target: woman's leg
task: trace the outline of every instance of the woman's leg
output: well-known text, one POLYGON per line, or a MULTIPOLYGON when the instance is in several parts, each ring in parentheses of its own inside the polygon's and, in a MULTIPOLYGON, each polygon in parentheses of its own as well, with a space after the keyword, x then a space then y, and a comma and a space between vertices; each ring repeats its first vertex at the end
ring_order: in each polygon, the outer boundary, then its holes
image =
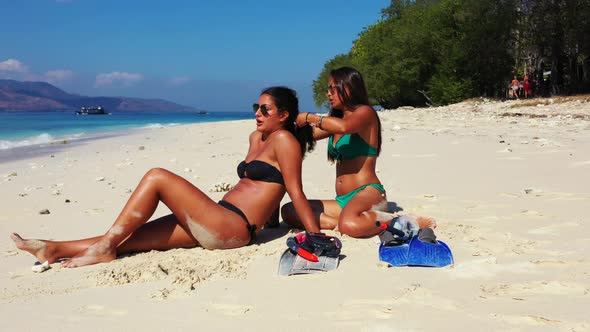
MULTIPOLYGON (((175 248, 189 248, 197 245, 195 239, 182 228, 174 215, 170 214, 144 224, 127 239, 116 248, 116 255, 127 253, 154 250, 163 250, 175 248)), ((24 239, 14 232, 11 237, 18 249, 24 250, 36 257, 39 262, 43 262, 47 261, 51 264, 61 259, 73 257, 77 254, 87 249, 102 238, 100 236, 84 239, 68 241, 54 241, 31 239, 24 239)))
MULTIPOLYGON (((335 229, 338 224, 338 217, 342 209, 335 200, 308 200, 316 219, 319 219, 321 229, 335 229)), ((286 223, 292 227, 299 228, 304 228, 302 223, 297 214, 292 202, 289 202, 281 207, 281 216, 286 223)))
POLYGON ((28 252, 32 255, 36 257, 38 261, 42 263, 47 261, 51 264, 62 258, 69 258, 86 249, 100 239, 100 237, 96 237, 71 241, 55 241, 31 239, 23 239, 18 233, 12 233, 10 237, 14 241, 17 248, 28 252))
MULTIPOLYGON (((376 221, 387 222, 391 221, 395 216, 399 216, 399 213, 390 213, 387 209, 387 200, 379 190, 369 186, 362 190, 352 199, 347 204, 340 215, 338 222, 338 228, 341 233, 354 237, 360 238, 371 237, 380 233, 381 229, 375 226, 376 221)), ((428 217, 416 216, 412 214, 405 214, 417 223, 419 228, 436 228, 436 221, 428 217)))
POLYGON ((381 229, 375 226, 375 221, 388 221, 392 219, 394 215, 389 218, 387 211, 387 201, 382 192, 368 185, 365 189, 361 190, 347 203, 339 217, 338 224, 338 228, 341 233, 358 238, 371 237, 380 233, 381 229))
POLYGON ((142 226, 116 248, 117 255, 122 254, 136 252, 140 252, 152 250, 167 250, 177 248, 191 248, 200 245, 193 236, 182 227, 175 215, 170 214, 146 223, 142 226))
MULTIPOLYGON (((248 231, 241 217, 217 204, 188 181, 166 170, 157 168, 149 171, 142 179, 111 228, 101 237, 69 242, 63 245, 62 252, 72 253, 76 248, 87 247, 62 264, 66 267, 74 267, 93 264, 113 260, 117 253, 116 247, 122 245, 122 251, 139 249, 143 250, 201 245, 206 248, 233 248, 245 245, 250 240, 248 231), (168 217, 153 225, 145 226, 143 230, 138 229, 147 222, 154 212, 160 200, 167 205, 174 214, 174 218, 168 217)), ((43 255, 38 251, 39 256, 47 255, 49 242, 44 242, 46 246, 43 255)))
POLYGON ((334 200, 321 200, 322 204, 324 208, 323 212, 319 215, 320 225, 321 229, 333 230, 337 229, 339 216, 342 210, 339 204, 334 200))

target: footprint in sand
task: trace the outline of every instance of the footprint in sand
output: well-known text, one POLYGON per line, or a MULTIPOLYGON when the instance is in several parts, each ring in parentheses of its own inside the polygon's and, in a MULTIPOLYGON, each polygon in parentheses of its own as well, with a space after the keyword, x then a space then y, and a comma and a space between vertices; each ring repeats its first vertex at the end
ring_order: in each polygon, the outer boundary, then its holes
POLYGON ((449 298, 440 296, 431 290, 420 286, 419 284, 412 284, 401 292, 400 296, 395 299, 396 300, 395 304, 399 305, 403 308, 407 308, 410 306, 419 306, 420 308, 429 307, 435 310, 446 310, 453 311, 457 310, 457 306, 455 302, 449 298))
POLYGON ((542 217, 543 216, 539 211, 531 210, 524 210, 519 213, 526 215, 527 216, 538 216, 542 217))
POLYGON ((556 201, 575 201, 588 200, 590 197, 585 197, 575 193, 563 192, 545 192, 541 190, 537 189, 524 189, 525 194, 532 195, 543 198, 544 199, 556 201))
POLYGON ((370 300, 366 299, 364 300, 347 301, 338 306, 337 311, 327 311, 323 313, 327 319, 336 317, 340 320, 355 321, 367 319, 367 317, 371 317, 381 319, 390 319, 403 313, 403 309, 400 305, 396 304, 390 300, 370 300))
POLYGON ((578 194, 572 193, 557 192, 553 192, 549 194, 553 195, 550 197, 554 200, 578 201, 590 200, 590 196, 582 196, 578 194))
POLYGON ((449 274, 451 278, 460 279, 489 279, 494 277, 499 274, 506 273, 517 273, 521 274, 538 273, 535 267, 535 265, 529 262, 516 262, 504 264, 497 264, 497 257, 487 257, 482 259, 478 259, 456 263, 452 269, 445 269, 444 271, 449 274))
POLYGON ((523 196, 521 195, 510 193, 500 193, 500 196, 511 198, 519 198, 523 196))
POLYGON ((129 166, 131 166, 135 163, 132 161, 126 161, 124 162, 123 162, 115 164, 115 166, 119 168, 129 166))
POLYGON ((545 317, 533 315, 516 316, 514 315, 505 315, 494 313, 489 315, 494 319, 498 319, 507 323, 519 326, 522 326, 523 324, 535 326, 551 325, 556 324, 560 324, 562 321, 552 319, 545 317))
POLYGON ((583 260, 584 259, 573 261, 568 261, 556 259, 542 259, 538 260, 534 260, 530 261, 530 262, 538 266, 549 267, 555 267, 560 269, 572 267, 576 267, 582 270, 590 270, 590 262, 583 260))
POLYGON ((103 306, 101 305, 91 304, 89 305, 85 305, 79 308, 78 307, 78 312, 83 313, 81 314, 86 314, 98 316, 123 316, 127 315, 128 312, 123 310, 119 310, 107 309, 103 306))
POLYGON ((104 213, 104 209, 102 208, 95 208, 93 209, 89 209, 84 211, 85 214, 92 215, 98 215, 104 213))
POLYGON ((584 296, 588 294, 589 288, 582 284, 573 282, 555 281, 530 281, 525 283, 503 284, 492 286, 482 286, 481 290, 484 294, 494 296, 508 296, 517 299, 523 300, 527 297, 531 297, 539 295, 543 296, 552 295, 559 295, 568 297, 575 296, 584 296))
POLYGON ((577 167, 590 166, 590 160, 586 161, 583 161, 575 162, 571 164, 570 163, 570 167, 577 167))
POLYGON ((16 250, 8 250, 3 253, 3 256, 7 257, 10 256, 14 256, 18 254, 20 252, 16 250))
POLYGON ((251 306, 246 305, 224 304, 213 304, 208 307, 211 310, 218 311, 225 315, 232 316, 240 316, 248 313, 249 312, 253 311, 253 307, 251 306))
POLYGON ((417 154, 419 155, 414 155, 411 157, 418 158, 430 158, 437 157, 437 154, 417 154))
POLYGON ((341 304, 335 312, 325 312, 326 317, 332 318, 336 317, 341 320, 347 320, 351 321, 364 320, 370 317, 381 319, 390 319, 402 315, 413 307, 424 309, 424 307, 430 307, 434 310, 446 310, 453 311, 457 310, 457 306, 455 302, 447 298, 438 295, 434 292, 428 289, 424 288, 419 284, 412 284, 399 291, 393 299, 382 300, 370 299, 362 299, 347 301, 341 304))
POLYGON ((166 288, 160 289, 150 295, 150 298, 156 300, 164 300, 184 298, 191 296, 191 289, 188 287, 177 287, 175 288, 166 288))
POLYGON ((542 235, 554 234, 561 236, 566 229, 577 228, 581 225, 576 222, 559 222, 552 225, 541 227, 535 228, 528 231, 529 234, 542 235))
POLYGON ((8 273, 8 279, 11 280, 17 279, 23 277, 27 275, 31 275, 27 272, 23 273, 24 271, 25 270, 21 270, 17 272, 12 272, 8 273))

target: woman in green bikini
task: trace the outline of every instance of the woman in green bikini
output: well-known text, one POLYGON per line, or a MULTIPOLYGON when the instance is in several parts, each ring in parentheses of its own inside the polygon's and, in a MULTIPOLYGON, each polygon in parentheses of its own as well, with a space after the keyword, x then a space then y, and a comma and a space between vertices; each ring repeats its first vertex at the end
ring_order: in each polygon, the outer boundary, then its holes
MULTIPOLYGON (((382 211, 387 211, 387 202, 385 190, 376 174, 376 161, 381 149, 381 124, 377 113, 369 104, 367 91, 361 74, 355 68, 344 67, 331 71, 327 93, 332 108, 327 117, 308 113, 299 114, 296 121, 300 127, 310 124, 314 126, 313 135, 315 140, 328 138, 328 159, 336 163, 336 200, 311 200, 310 204, 315 214, 319 216, 321 229, 338 229, 341 233, 356 237, 371 237, 382 231, 375 226, 376 219, 384 221, 382 211)), ((303 226, 291 202, 281 208, 281 216, 290 225, 296 227, 303 226)), ((392 216, 384 220, 390 220, 392 216)))

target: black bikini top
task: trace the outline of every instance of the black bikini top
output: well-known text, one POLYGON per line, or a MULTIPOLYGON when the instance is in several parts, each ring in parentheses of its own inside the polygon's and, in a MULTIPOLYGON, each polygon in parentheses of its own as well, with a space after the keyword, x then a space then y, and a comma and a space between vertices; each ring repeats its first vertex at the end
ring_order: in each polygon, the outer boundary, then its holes
POLYGON ((252 180, 259 181, 276 183, 284 185, 284 180, 282 175, 280 171, 275 167, 263 161, 255 160, 248 163, 242 161, 237 167, 237 172, 239 177, 242 178, 246 177, 252 180))

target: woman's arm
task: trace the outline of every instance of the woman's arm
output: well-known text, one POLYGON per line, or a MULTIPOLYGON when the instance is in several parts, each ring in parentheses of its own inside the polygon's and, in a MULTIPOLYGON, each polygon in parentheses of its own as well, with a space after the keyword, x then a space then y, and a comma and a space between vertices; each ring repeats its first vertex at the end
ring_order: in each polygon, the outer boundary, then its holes
POLYGON ((319 221, 315 220, 312 210, 306 197, 303 191, 301 178, 302 166, 302 156, 299 144, 293 135, 288 132, 284 131, 277 134, 277 141, 274 148, 277 159, 285 184, 286 190, 290 197, 296 211, 306 230, 310 232, 320 232, 319 221))
MULTIPOLYGON (((306 125, 310 124, 309 119, 312 114, 307 112, 305 113, 299 113, 296 119, 296 125, 300 128, 306 125)), ((316 141, 329 137, 331 134, 315 126, 313 126, 313 139, 316 141)))
POLYGON ((331 135, 332 135, 331 133, 321 129, 317 127, 313 127, 313 137, 315 141, 316 141, 327 138, 331 135))
POLYGON ((375 117, 375 111, 370 106, 364 105, 359 107, 349 114, 346 119, 330 116, 324 116, 308 113, 300 114, 297 119, 297 124, 300 124, 299 116, 302 116, 306 121, 302 123, 303 125, 307 123, 312 124, 316 127, 314 130, 314 139, 318 128, 322 131, 317 134, 326 133, 326 137, 332 134, 346 134, 357 133, 368 126, 375 117))
POLYGON ((249 136, 249 144, 248 151, 244 159, 245 161, 252 150, 255 143, 260 137, 260 133, 257 131, 253 131, 249 136))

